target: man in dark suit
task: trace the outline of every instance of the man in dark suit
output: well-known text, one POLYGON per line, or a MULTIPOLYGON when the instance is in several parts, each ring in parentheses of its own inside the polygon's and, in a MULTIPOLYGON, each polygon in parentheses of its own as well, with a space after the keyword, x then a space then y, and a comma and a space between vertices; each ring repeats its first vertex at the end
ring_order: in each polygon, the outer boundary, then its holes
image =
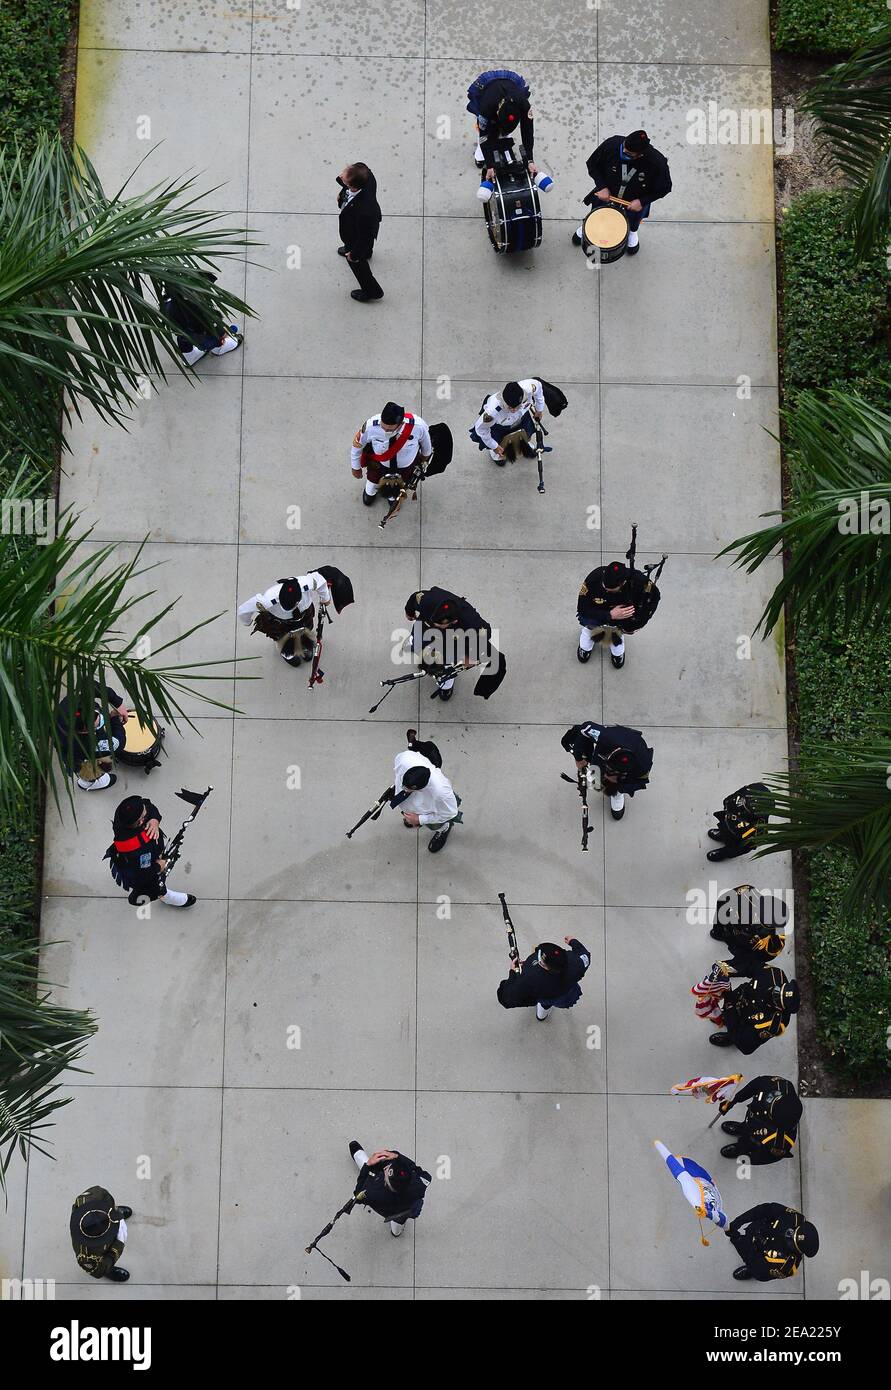
POLYGON ((350 292, 353 299, 362 302, 380 299, 384 295, 370 268, 370 262, 381 219, 381 211, 376 198, 376 179, 365 163, 353 163, 346 166, 336 180, 341 187, 337 198, 339 210, 339 231, 342 243, 337 252, 346 259, 359 284, 359 288, 350 292))

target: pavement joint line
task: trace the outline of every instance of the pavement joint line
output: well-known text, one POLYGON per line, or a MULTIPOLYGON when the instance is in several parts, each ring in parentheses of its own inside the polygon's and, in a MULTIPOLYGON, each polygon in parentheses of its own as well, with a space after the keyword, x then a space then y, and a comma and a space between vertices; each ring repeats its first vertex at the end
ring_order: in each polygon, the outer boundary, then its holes
MULTIPOLYGON (((254 50, 190 48, 148 48, 90 45, 79 45, 79 51, 94 53, 138 54, 150 56, 245 57, 255 56, 260 59, 295 58, 302 60, 323 59, 358 61, 355 53, 294 52, 290 51, 258 52, 254 50)), ((765 73, 771 70, 769 63, 737 63, 711 59, 596 60, 573 58, 558 59, 530 57, 527 51, 520 59, 502 55, 504 62, 524 61, 536 65, 587 67, 666 67, 721 68, 765 73)), ((422 63, 478 63, 490 60, 478 55, 427 55, 419 53, 403 54, 382 53, 378 54, 362 52, 362 60, 399 61, 422 63)))

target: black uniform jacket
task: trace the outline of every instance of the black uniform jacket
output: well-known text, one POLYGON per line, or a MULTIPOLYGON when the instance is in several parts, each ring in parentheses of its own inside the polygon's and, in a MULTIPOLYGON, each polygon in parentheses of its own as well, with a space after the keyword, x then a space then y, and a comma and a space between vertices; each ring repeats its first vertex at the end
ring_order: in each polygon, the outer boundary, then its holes
POLYGON ((757 1281, 763 1282, 790 1277, 797 1272, 801 1257, 786 1246, 785 1233, 799 1226, 804 1222, 803 1214, 792 1208, 770 1202, 755 1206, 734 1219, 728 1229, 731 1240, 746 1266, 757 1281))
POLYGON ((120 718, 110 712, 123 704, 124 698, 110 687, 98 686, 92 710, 87 712, 87 722, 92 722, 97 713, 102 713, 105 725, 95 731, 95 754, 91 753, 88 734, 75 732, 69 713, 71 701, 67 695, 59 705, 56 716, 57 733, 63 750, 65 763, 69 771, 77 772, 83 764, 96 758, 113 756, 110 736, 118 739, 121 749, 126 745, 126 730, 120 718))
POLYGON ((546 970, 538 964, 536 952, 527 957, 520 972, 512 971, 499 985, 497 992, 498 1002, 505 1008, 529 1007, 539 1003, 544 1005, 567 994, 571 988, 583 978, 590 963, 590 956, 586 947, 578 939, 572 939, 568 950, 565 971, 559 975, 552 971, 546 970))
POLYGON ((577 612, 579 620, 590 626, 600 625, 613 626, 628 634, 644 627, 655 612, 661 597, 658 588, 639 570, 632 570, 621 591, 607 591, 603 586, 603 577, 606 573, 606 567, 599 567, 587 575, 579 591, 577 612), (635 610, 634 617, 619 620, 609 618, 613 607, 634 605, 635 610))
POLYGON ((372 253, 382 216, 376 195, 376 180, 370 173, 367 182, 361 190, 347 201, 347 190, 342 190, 338 200, 340 205, 339 222, 339 233, 342 243, 356 260, 367 260, 372 253))
MULTIPOLYGON (((667 159, 650 145, 639 161, 623 160, 620 153, 624 137, 614 136, 602 142, 587 160, 587 169, 596 189, 608 188, 611 194, 630 200, 639 199, 645 206, 667 195, 671 191, 672 185, 667 159)), ((592 204, 597 201, 592 191, 584 201, 592 204)))
MULTIPOLYGON (((114 825, 115 839, 104 856, 110 860, 111 872, 116 881, 132 895, 154 901, 161 895, 163 874, 158 865, 159 858, 163 857, 165 838, 161 830, 156 840, 148 838, 144 824, 138 831, 114 825)), ((144 799, 148 819, 161 820, 161 813, 153 803, 144 799)))
POLYGON ((423 1203, 427 1186, 431 1180, 431 1175, 403 1155, 398 1154, 399 1161, 412 1172, 409 1183, 397 1192, 392 1191, 385 1185, 383 1169, 389 1160, 371 1166, 364 1164, 353 1193, 365 1192, 365 1205, 387 1220, 407 1214, 415 1207, 423 1203))
POLYGON ((797 1128, 803 1112, 803 1107, 793 1084, 784 1078, 764 1075, 756 1077, 734 1093, 734 1103, 750 1101, 742 1123, 743 1131, 735 1140, 756 1165, 772 1163, 793 1155, 797 1134, 797 1128))
POLYGON ((586 759, 591 763, 596 763, 612 777, 612 770, 606 761, 610 753, 617 749, 624 749, 634 756, 634 765, 625 775, 618 778, 618 785, 622 792, 633 796, 635 792, 647 788, 648 776, 653 764, 653 751, 645 742, 640 732, 623 726, 602 726, 589 721, 584 724, 574 726, 565 733, 561 741, 563 748, 572 753, 576 760, 586 759))
POLYGON ((73 1248, 78 1265, 94 1278, 106 1278, 122 1253, 125 1245, 118 1238, 120 1222, 112 1222, 107 1233, 103 1237, 94 1238, 84 1237, 79 1228, 80 1219, 85 1212, 93 1210, 108 1212, 115 1208, 114 1199, 108 1191, 98 1186, 94 1186, 78 1196, 73 1204, 70 1221, 70 1230, 73 1248))
POLYGON ((778 1008, 772 995, 779 976, 785 981, 784 973, 776 967, 767 967, 757 976, 723 997, 722 1008, 726 1029, 733 1044, 745 1055, 749 1055, 771 1038, 782 1036, 792 1016, 791 1010, 778 1008))
POLYGON ((509 78, 496 78, 486 84, 479 98, 479 112, 490 123, 487 131, 480 137, 480 146, 485 165, 490 168, 495 147, 505 146, 511 137, 499 136, 497 129, 491 123, 496 117, 498 105, 503 96, 512 97, 520 104, 520 139, 528 158, 532 161, 534 148, 534 127, 529 100, 519 85, 509 78))

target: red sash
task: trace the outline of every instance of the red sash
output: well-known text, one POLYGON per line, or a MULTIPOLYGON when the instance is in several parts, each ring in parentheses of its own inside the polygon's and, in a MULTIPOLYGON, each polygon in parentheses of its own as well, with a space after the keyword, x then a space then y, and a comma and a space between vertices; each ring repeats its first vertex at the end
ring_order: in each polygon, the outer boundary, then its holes
POLYGON ((122 854, 131 853, 149 842, 148 838, 145 833, 141 831, 131 838, 124 840, 114 840, 114 847, 117 852, 122 854))
POLYGON ((403 429, 386 451, 382 454, 371 451, 371 461, 378 463, 386 463, 395 457, 410 437, 415 421, 413 415, 406 413, 405 421, 403 429))

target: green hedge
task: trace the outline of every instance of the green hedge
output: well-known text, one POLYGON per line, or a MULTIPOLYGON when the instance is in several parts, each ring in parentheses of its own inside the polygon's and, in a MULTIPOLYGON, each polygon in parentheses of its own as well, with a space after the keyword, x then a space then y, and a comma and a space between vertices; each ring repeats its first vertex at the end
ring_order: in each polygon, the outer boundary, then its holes
MULTIPOLYGON (((848 201, 843 194, 811 193, 794 202, 782 223, 780 242, 783 256, 784 344, 783 376, 787 405, 801 389, 833 386, 858 390, 878 405, 891 409, 891 391, 877 376, 891 373, 885 342, 889 323, 887 277, 883 251, 862 267, 854 262, 843 218, 848 201)), ((891 1022, 891 914, 882 919, 841 914, 838 906, 850 877, 850 861, 839 851, 826 851, 810 856, 810 941, 819 1037, 827 1051, 851 1078, 870 1079, 887 1074, 890 1056, 886 1030, 891 1022)), ((857 644, 837 632, 827 639, 802 622, 796 634, 801 745, 852 738, 862 733, 864 712, 885 706, 891 683, 891 633, 875 630, 857 644)), ((795 455, 788 458, 792 487, 795 483, 795 455)))
POLYGON ((777 0, 776 45, 778 49, 804 53, 827 54, 841 54, 855 49, 868 39, 875 28, 889 22, 889 11, 884 0, 777 0))
MULTIPOLYGON (((54 130, 59 128, 61 109, 59 82, 64 53, 70 29, 72 7, 71 0, 0 0, 0 143, 16 137, 27 146, 41 129, 54 130)), ((38 918, 37 808, 26 803, 13 825, 0 825, 0 946, 10 935, 26 937, 35 935, 38 918)), ((4 491, 17 466, 17 459, 0 461, 0 491, 4 491)), ((46 467, 51 472, 51 458, 46 467)))

